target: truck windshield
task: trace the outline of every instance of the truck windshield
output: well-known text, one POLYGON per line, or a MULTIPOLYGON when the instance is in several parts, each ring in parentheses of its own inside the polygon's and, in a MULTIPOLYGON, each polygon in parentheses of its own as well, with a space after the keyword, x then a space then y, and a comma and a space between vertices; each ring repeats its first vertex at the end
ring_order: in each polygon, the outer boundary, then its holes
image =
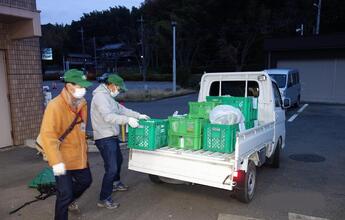
POLYGON ((275 80, 279 88, 285 88, 286 84, 286 75, 282 74, 269 74, 269 76, 275 80))

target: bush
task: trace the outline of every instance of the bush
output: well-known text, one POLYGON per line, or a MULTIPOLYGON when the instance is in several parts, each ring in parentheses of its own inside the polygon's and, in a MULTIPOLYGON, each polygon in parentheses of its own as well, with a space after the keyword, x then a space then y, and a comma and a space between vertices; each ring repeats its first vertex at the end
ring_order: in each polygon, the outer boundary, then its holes
MULTIPOLYGON (((148 74, 147 77, 147 81, 172 81, 172 75, 170 74, 148 74)), ((143 80, 143 76, 140 74, 123 73, 119 73, 120 76, 126 81, 141 81, 143 80)))

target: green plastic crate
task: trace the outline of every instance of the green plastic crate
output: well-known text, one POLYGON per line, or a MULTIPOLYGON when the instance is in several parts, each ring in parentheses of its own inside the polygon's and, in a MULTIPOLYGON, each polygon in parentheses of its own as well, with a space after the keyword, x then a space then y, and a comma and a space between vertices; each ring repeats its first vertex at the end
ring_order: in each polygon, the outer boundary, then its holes
POLYGON ((220 103, 226 105, 230 105, 237 108, 241 111, 245 118, 245 121, 250 121, 255 120, 253 110, 253 97, 242 97, 224 96, 208 96, 206 97, 207 101, 220 101, 220 103))
POLYGON ((162 147, 167 146, 168 124, 168 120, 156 119, 150 119, 148 120, 139 120, 139 127, 136 128, 128 127, 128 147, 131 148, 136 149, 153 151, 154 150, 162 147))
POLYGON ((245 122, 245 127, 246 129, 250 129, 254 127, 255 123, 254 125, 254 120, 250 120, 252 121, 245 122))
POLYGON ((204 130, 204 139, 203 143, 204 143, 203 149, 207 151, 226 153, 232 153, 235 149, 236 137, 236 133, 239 129, 239 128, 238 124, 234 125, 228 125, 210 124, 206 124, 204 130))
POLYGON ((202 134, 204 124, 209 120, 203 119, 199 119, 191 118, 187 116, 179 116, 175 117, 171 116, 168 118, 169 122, 169 135, 185 136, 189 136, 200 137, 202 134))
POLYGON ((206 101, 211 102, 213 102, 222 103, 223 99, 223 96, 207 96, 206 99, 206 101))
POLYGON ((252 118, 253 120, 257 120, 258 118, 258 110, 257 109, 253 109, 252 114, 252 118))
POLYGON ((203 139, 202 136, 196 136, 198 137, 192 136, 188 136, 170 135, 169 133, 168 140, 168 145, 171 147, 182 149, 197 150, 203 149, 202 148, 202 143, 203 139))
POLYGON ((189 116, 192 118, 200 118, 207 119, 209 118, 209 114, 215 106, 216 107, 219 103, 220 102, 209 102, 189 102, 189 116))

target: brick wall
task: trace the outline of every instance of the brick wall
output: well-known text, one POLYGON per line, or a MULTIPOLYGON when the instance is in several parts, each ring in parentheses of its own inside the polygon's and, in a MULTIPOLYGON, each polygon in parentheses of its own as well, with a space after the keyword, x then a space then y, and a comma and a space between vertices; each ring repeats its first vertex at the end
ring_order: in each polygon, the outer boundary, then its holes
POLYGON ((7 33, 6 35, 7 25, 0 23, 0 49, 4 51, 6 55, 8 86, 10 97, 12 127, 15 145, 23 144, 26 139, 31 139, 36 137, 39 130, 43 109, 42 79, 40 51, 39 38, 34 38, 18 40, 9 40, 7 33))
POLYGON ((11 7, 23 9, 32 11, 36 11, 36 0, 0 0, 0 5, 11 7))

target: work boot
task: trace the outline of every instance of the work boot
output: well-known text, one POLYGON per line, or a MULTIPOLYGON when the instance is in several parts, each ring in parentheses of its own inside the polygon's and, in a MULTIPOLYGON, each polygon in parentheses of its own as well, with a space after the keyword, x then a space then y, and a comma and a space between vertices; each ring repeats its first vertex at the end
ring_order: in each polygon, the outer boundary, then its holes
POLYGON ((81 213, 80 212, 80 210, 78 205, 76 201, 74 201, 68 206, 68 210, 71 212, 81 213))
POLYGON ((119 183, 115 183, 113 186, 113 192, 120 191, 128 191, 129 187, 121 182, 117 182, 119 183))
POLYGON ((115 209, 119 207, 120 205, 120 204, 115 202, 110 198, 102 201, 99 201, 97 204, 98 207, 110 209, 115 209))

